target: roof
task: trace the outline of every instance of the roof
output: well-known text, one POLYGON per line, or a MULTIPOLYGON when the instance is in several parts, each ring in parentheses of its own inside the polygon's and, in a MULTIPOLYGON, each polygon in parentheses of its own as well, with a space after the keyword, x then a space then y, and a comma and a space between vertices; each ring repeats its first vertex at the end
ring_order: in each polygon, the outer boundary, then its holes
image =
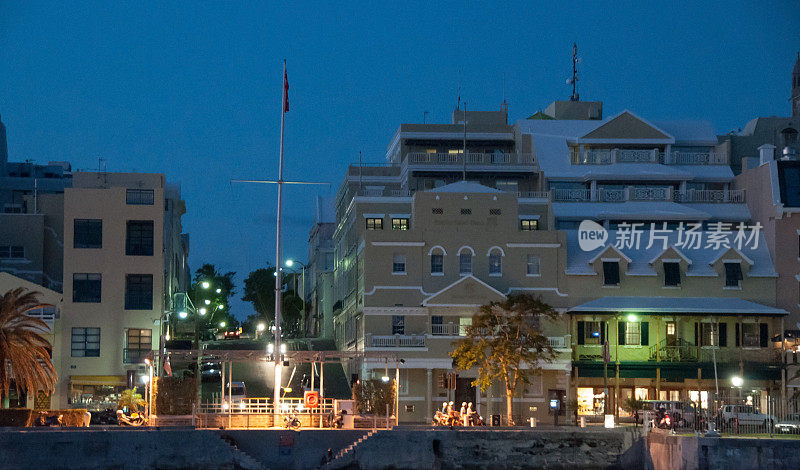
POLYGON ((586 219, 609 220, 626 220, 630 221, 645 220, 661 221, 712 220, 718 220, 728 222, 742 222, 750 219, 750 212, 746 205, 730 203, 726 204, 700 203, 682 204, 666 201, 657 202, 633 201, 616 203, 590 202, 554 202, 552 206, 555 217, 561 220, 581 220, 586 219))
MULTIPOLYGON (((619 250, 632 260, 628 266, 627 275, 654 275, 658 274, 651 262, 663 253, 663 243, 657 240, 648 248, 649 226, 641 236, 641 243, 638 250, 624 247, 619 250)), ((579 247, 577 230, 566 230, 567 240, 567 260, 566 275, 595 275, 595 270, 589 263, 606 247, 599 247, 591 251, 584 251, 579 247)), ((705 246, 699 249, 678 248, 683 255, 692 261, 687 270, 687 276, 718 276, 717 272, 712 268, 711 264, 730 249, 723 246, 716 249, 705 246)), ((762 232, 756 249, 752 249, 752 244, 743 247, 741 252, 753 262, 747 274, 748 277, 777 277, 764 237, 762 232)), ((678 233, 673 230, 668 236, 667 246, 676 246, 678 233)), ((617 230, 608 230, 608 244, 614 244, 617 239, 617 230)), ((703 245, 708 239, 708 231, 704 231, 701 238, 703 245)))
POLYGON ((454 183, 453 183, 429 190, 429 192, 454 193, 503 193, 503 191, 476 183, 471 181, 459 181, 454 183))
POLYGON ((756 315, 788 315, 787 311, 734 297, 638 297, 610 296, 593 300, 572 308, 569 312, 615 312, 646 313, 704 314, 733 314, 756 315))

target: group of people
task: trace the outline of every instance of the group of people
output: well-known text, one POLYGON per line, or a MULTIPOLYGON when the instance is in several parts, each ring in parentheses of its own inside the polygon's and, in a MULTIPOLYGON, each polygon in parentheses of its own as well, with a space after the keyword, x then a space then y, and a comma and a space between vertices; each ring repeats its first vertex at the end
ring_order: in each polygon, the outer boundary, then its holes
POLYGON ((444 402, 441 410, 437 410, 433 420, 433 425, 440 426, 481 426, 485 425, 481 416, 473 408, 473 402, 463 402, 459 412, 454 407, 454 401, 444 402))

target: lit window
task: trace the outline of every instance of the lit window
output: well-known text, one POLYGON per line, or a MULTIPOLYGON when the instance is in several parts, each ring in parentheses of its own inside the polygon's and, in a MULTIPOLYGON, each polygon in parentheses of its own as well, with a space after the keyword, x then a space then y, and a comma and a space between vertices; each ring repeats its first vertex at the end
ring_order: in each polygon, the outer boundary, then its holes
POLYGON ((381 218, 366 218, 366 229, 369 230, 382 230, 383 228, 383 219, 381 218))
POLYGON ((641 322, 627 322, 623 324, 625 329, 625 345, 641 345, 641 322))
POLYGON ((521 219, 520 222, 520 229, 523 231, 534 231, 538 230, 538 220, 536 219, 521 219))
POLYGON ((408 230, 409 224, 409 219, 407 218, 392 218, 392 230, 408 230))
POLYGON ((675 332, 676 326, 674 322, 667 322, 666 325, 666 334, 669 335, 675 335, 675 332))

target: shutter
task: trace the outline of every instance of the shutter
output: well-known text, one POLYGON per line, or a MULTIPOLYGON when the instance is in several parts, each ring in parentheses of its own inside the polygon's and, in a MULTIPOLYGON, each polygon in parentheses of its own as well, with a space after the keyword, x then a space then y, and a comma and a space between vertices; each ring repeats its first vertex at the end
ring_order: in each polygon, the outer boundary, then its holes
POLYGON ((741 338, 740 337, 740 325, 737 320, 737 322, 735 325, 735 334, 736 338, 735 339, 735 345, 736 347, 740 347, 741 338))
POLYGON ((694 324, 694 344, 697 346, 701 345, 699 343, 699 325, 696 321, 694 324))
POLYGON ((585 323, 582 321, 578 321, 577 324, 577 343, 578 345, 582 345, 584 344, 585 332, 585 323))
POLYGON ((720 323, 719 325, 718 323, 719 332, 718 330, 719 340, 719 347, 727 347, 727 324, 725 323, 720 323))
POLYGON ((643 346, 648 346, 649 344, 649 322, 641 322, 641 343, 639 343, 643 346))
POLYGON ((606 340, 606 322, 602 321, 600 323, 600 339, 601 344, 605 344, 606 340))
POLYGON ((759 324, 760 328, 760 347, 764 348, 768 346, 769 339, 768 334, 768 327, 767 323, 761 323, 759 324))
POLYGON ((626 323, 624 322, 618 322, 618 345, 626 345, 625 341, 626 323))

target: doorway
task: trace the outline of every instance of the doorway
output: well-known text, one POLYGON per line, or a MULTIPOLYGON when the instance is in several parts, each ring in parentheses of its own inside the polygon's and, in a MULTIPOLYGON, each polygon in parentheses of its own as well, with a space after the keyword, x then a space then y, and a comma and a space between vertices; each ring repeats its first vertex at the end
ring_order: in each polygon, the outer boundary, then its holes
POLYGON ((472 383, 474 379, 472 378, 465 378, 457 377, 454 404, 455 409, 459 409, 462 403, 466 402, 467 403, 473 402, 473 406, 476 399, 476 387, 472 383))

